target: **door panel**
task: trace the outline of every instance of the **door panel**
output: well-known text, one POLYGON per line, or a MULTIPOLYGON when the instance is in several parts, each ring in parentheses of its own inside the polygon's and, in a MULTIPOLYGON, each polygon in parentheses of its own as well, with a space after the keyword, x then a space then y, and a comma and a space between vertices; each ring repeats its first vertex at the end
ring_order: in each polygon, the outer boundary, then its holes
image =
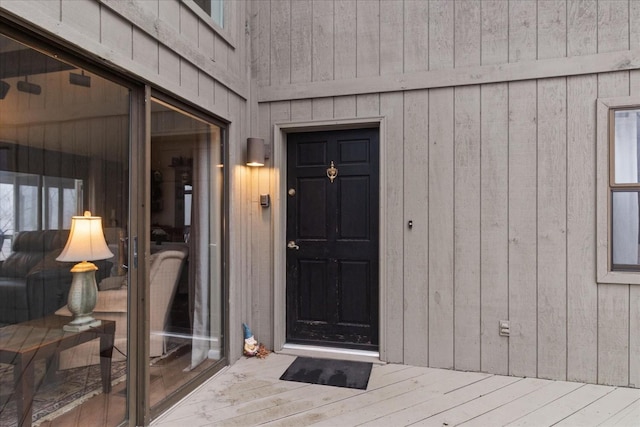
POLYGON ((289 134, 288 138, 287 191, 287 240, 289 244, 287 251, 287 342, 293 342, 370 349, 378 349, 378 173, 378 129, 355 130, 289 134), (327 175, 332 163, 338 171, 333 181, 327 175))

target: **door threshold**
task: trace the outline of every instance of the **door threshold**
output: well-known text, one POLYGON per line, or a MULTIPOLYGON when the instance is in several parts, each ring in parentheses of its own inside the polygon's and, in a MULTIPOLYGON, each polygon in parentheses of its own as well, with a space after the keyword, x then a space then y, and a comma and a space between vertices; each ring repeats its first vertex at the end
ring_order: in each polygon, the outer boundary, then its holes
POLYGON ((376 364, 385 364, 385 362, 381 361, 379 352, 375 351, 367 351, 363 350, 328 347, 286 343, 281 350, 276 353, 295 356, 312 357, 345 360, 368 362, 376 364))

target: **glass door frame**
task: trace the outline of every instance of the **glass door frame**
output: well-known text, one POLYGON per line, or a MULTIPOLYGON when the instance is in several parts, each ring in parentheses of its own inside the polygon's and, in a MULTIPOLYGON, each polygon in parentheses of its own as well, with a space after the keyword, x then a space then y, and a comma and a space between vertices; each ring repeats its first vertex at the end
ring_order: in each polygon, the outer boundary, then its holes
POLYGON ((128 221, 129 248, 126 260, 129 267, 128 276, 129 281, 127 347, 128 361, 127 390, 125 417, 119 425, 133 427, 148 424, 156 417, 195 389, 228 363, 229 339, 229 283, 228 279, 229 253, 229 191, 228 140, 230 123, 220 120, 190 104, 133 79, 94 59, 70 44, 51 36, 0 11, 3 25, 1 33, 47 55, 94 73, 126 88, 130 91, 129 127, 129 208, 128 221), (149 262, 151 230, 150 223, 150 206, 151 184, 151 98, 157 99, 199 119, 219 127, 221 132, 222 156, 224 166, 222 202, 222 258, 221 262, 222 288, 223 354, 220 360, 193 380, 185 385, 151 411, 149 397, 149 322, 144 320, 149 318, 149 262))

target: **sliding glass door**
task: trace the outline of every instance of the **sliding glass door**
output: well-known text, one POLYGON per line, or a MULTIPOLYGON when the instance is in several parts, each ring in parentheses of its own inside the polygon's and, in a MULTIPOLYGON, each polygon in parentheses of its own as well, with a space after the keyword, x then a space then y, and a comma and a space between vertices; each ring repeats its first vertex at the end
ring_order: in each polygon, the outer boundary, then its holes
POLYGON ((150 290, 150 401, 153 408, 160 404, 199 375, 219 363, 224 356, 223 317, 222 232, 224 173, 222 151, 222 129, 160 100, 153 100, 151 107, 151 169, 148 175, 151 181, 149 286, 150 290))

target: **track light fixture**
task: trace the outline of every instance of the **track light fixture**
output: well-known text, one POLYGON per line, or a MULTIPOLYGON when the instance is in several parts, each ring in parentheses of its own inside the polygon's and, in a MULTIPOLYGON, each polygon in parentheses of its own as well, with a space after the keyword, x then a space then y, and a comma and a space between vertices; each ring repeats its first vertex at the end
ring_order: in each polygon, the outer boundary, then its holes
POLYGON ((81 70, 81 74, 74 73, 70 73, 69 76, 69 80, 70 84, 86 87, 90 87, 91 85, 91 77, 84 74, 84 70, 81 70))
POLYGON ((0 81, 0 100, 4 99, 8 92, 10 88, 10 84, 4 81, 0 81))
POLYGON ((24 92, 36 95, 40 95, 41 93, 41 86, 33 83, 29 83, 28 81, 28 77, 25 76, 25 80, 23 81, 18 81, 17 85, 17 89, 22 92, 24 92))

